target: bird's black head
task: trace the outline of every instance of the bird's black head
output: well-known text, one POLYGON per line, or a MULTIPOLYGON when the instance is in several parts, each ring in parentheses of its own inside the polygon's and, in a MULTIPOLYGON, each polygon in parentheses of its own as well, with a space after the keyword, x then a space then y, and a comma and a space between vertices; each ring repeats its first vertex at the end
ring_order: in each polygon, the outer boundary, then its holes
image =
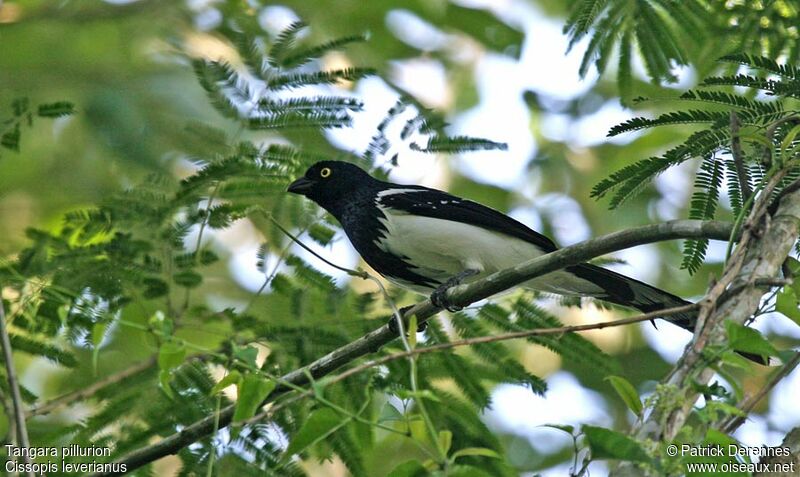
POLYGON ((288 186, 288 192, 306 196, 330 212, 336 215, 341 205, 351 199, 358 193, 377 181, 370 176, 367 172, 352 164, 339 161, 321 161, 311 166, 306 172, 304 176, 297 179, 288 186))

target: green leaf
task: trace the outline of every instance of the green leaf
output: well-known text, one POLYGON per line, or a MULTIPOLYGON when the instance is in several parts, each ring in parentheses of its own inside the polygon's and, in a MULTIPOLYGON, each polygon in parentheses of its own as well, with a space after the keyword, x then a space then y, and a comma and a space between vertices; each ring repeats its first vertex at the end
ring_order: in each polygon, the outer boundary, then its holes
POLYGON ((447 454, 452 444, 452 438, 453 436, 451 431, 447 430, 443 430, 439 432, 438 439, 440 448, 447 454))
POLYGON ((286 455, 290 456, 301 452, 306 448, 327 435, 343 422, 343 418, 329 408, 324 408, 316 410, 312 413, 291 441, 286 450, 286 455))
POLYGON ((75 113, 74 105, 70 102, 63 101, 46 104, 39 104, 37 115, 41 117, 55 118, 63 116, 71 115, 75 113))
POLYGON ((308 234, 313 240, 322 245, 328 245, 335 236, 336 231, 330 228, 323 224, 319 223, 314 223, 309 227, 308 234))
POLYGON ((202 283, 202 276, 196 272, 190 270, 186 270, 173 275, 173 280, 177 285, 182 286, 188 288, 194 288, 198 286, 202 283))
POLYGON ((159 350, 158 361, 159 368, 163 371, 169 371, 177 367, 182 364, 186 355, 186 350, 183 344, 180 344, 174 341, 169 341, 162 344, 159 350))
POLYGON ((257 368, 256 360, 258 353, 258 349, 254 347, 250 346, 243 347, 235 346, 233 352, 233 356, 235 359, 240 361, 247 366, 251 368, 257 368))
POLYGON ((169 292, 169 288, 168 284, 164 281, 156 278, 145 278, 142 282, 145 288, 142 293, 143 297, 148 299, 152 299, 160 297, 165 295, 169 292))
POLYGON ((784 286, 782 290, 778 293, 776 301, 776 310, 784 315, 800 326, 800 307, 798 307, 798 302, 795 289, 793 287, 794 286, 784 286))
POLYGON ((609 459, 639 462, 647 462, 651 460, 648 455, 638 442, 623 434, 609 429, 594 426, 584 425, 582 428, 593 459, 609 459))
POLYGON ((169 370, 161 370, 159 374, 159 386, 162 390, 170 399, 174 399, 175 397, 174 393, 170 385, 171 374, 169 370))
POLYGON ((562 431, 572 436, 573 435, 575 430, 574 426, 570 425, 549 424, 545 424, 540 427, 545 427, 554 429, 562 431))
POLYGON ((97 365, 99 354, 101 344, 105 336, 105 333, 107 328, 107 324, 99 322, 93 325, 92 330, 92 343, 93 347, 92 354, 92 365, 93 371, 96 375, 97 369, 97 365))
POLYGON ((609 376, 604 378, 609 382, 626 405, 636 416, 641 416, 643 407, 639 396, 634 386, 629 381, 622 377, 618 376, 609 376))
POLYGON ((236 403, 233 420, 240 421, 248 419, 255 415, 256 412, 262 403, 275 387, 276 383, 272 380, 265 378, 253 373, 248 373, 239 381, 238 388, 238 397, 236 403))
POLYGON ((449 470, 447 474, 450 477, 491 477, 493 475, 477 467, 465 465, 456 465, 449 470))
POLYGON ((730 347, 736 350, 757 354, 764 356, 777 356, 778 352, 775 348, 759 331, 732 321, 728 320, 725 325, 728 336, 728 340, 730 347))
POLYGON ((214 385, 210 391, 209 395, 214 395, 220 392, 229 386, 234 384, 238 386, 242 379, 241 374, 237 371, 234 370, 225 376, 218 382, 214 385))
POLYGON ((0 146, 15 151, 19 152, 20 134, 20 128, 18 123, 8 131, 4 133, 0 137, 0 146))
POLYGON ((386 477, 426 477, 430 475, 427 469, 417 460, 410 460, 397 465, 386 477))
POLYGON ((464 448, 457 451, 453 454, 452 459, 454 462, 458 457, 477 456, 501 459, 501 456, 497 452, 493 450, 488 448, 478 447, 471 447, 469 448, 464 448))
POLYGON ((785 262, 794 277, 795 276, 800 275, 800 261, 792 257, 787 257, 786 261, 785 262))

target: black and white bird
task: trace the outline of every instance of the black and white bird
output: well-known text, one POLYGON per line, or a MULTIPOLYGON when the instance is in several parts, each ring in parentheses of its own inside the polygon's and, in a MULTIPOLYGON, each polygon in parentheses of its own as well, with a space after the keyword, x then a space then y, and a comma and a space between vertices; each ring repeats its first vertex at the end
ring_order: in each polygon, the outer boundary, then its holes
MULTIPOLYGON (((419 293, 430 294, 434 305, 454 311, 446 299, 446 290, 459 283, 472 281, 539 256, 555 251, 557 247, 552 240, 497 210, 438 190, 416 185, 400 185, 375 179, 356 165, 338 161, 322 161, 311 166, 304 175, 289 186, 288 192, 306 196, 332 214, 339 222, 355 249, 374 270, 394 284, 419 293)), ((554 294, 593 298, 636 309, 646 313, 686 305, 690 302, 653 286, 599 266, 585 263, 568 267, 525 282, 522 287, 554 294)), ((671 316, 670 321, 692 332, 697 319, 694 311, 671 316)), ((741 352, 744 357, 763 364, 767 363, 761 356, 741 352)))

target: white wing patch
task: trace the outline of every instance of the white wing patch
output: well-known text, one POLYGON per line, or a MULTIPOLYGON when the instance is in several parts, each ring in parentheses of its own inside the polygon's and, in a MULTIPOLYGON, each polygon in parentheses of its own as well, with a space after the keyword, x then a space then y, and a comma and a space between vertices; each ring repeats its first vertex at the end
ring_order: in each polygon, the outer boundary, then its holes
MULTIPOLYGON (((378 201, 377 205, 386 217, 380 219, 386 229, 376 242, 377 246, 386 252, 404 257, 416 273, 443 282, 467 269, 478 270, 478 274, 468 278, 466 282, 476 280, 498 271, 542 255, 542 251, 535 245, 514 237, 464 223, 410 214, 387 207, 378 201)), ((524 287, 560 294, 595 295, 604 293, 601 288, 568 272, 561 271, 548 274, 525 283, 524 287)), ((420 292, 404 283, 397 282, 401 286, 420 292)), ((392 189, 383 193, 400 190, 392 189)))
POLYGON ((392 189, 388 189, 378 192, 377 195, 378 201, 383 197, 399 194, 415 192, 420 192, 424 191, 419 189, 403 188, 396 188, 392 189))

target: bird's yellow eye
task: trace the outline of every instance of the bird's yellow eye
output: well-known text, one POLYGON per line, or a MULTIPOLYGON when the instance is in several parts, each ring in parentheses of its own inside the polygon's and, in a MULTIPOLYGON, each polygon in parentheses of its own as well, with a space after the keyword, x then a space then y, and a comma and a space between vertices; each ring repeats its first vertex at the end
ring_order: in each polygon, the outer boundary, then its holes
POLYGON ((326 178, 330 176, 332 172, 330 168, 326 167, 325 167, 320 170, 320 175, 322 178, 326 178))

